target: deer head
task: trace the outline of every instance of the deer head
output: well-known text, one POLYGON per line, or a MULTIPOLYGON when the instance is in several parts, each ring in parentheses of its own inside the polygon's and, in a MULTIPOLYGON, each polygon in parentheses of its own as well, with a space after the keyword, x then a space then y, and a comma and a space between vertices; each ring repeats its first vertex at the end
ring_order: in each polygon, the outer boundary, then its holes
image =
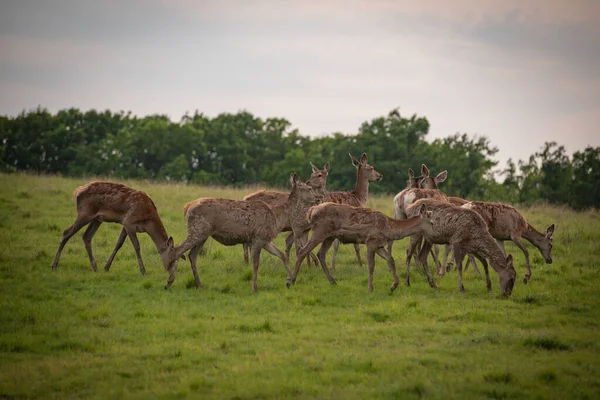
MULTIPOLYGON (((176 264, 178 260, 176 253, 173 237, 169 237, 166 243, 165 247, 160 253, 163 265, 165 271, 170 271, 176 264)), ((181 259, 186 260, 185 254, 180 256, 181 259)))
POLYGON ((441 172, 435 177, 433 178, 429 176, 429 171, 428 167, 424 164, 422 164, 422 179, 419 187, 423 189, 438 189, 438 184, 446 180, 447 176, 447 171, 445 170, 441 172))
POLYGON ((312 169, 312 173, 310 178, 306 182, 306 184, 317 190, 322 191, 326 191, 326 183, 329 171, 330 171, 330 163, 328 162, 325 164, 322 170, 318 169, 311 161, 310 163, 312 169))
POLYGON ((366 153, 363 153, 359 161, 349 153, 351 159, 353 164, 359 171, 363 171, 368 181, 379 181, 383 179, 383 175, 376 171, 368 162, 366 153))
POLYGON ((409 178, 406 183, 406 189, 408 189, 419 188, 420 186, 421 181, 423 180, 423 176, 415 177, 414 175, 414 171, 410 168, 409 167, 408 174, 409 178))
POLYGON ((433 225, 432 221, 433 213, 431 210, 427 210, 426 205, 422 204, 419 210, 419 215, 421 218, 420 224, 423 229, 424 234, 428 236, 434 235, 433 234, 433 225))
POLYGON ((510 253, 506 258, 506 268, 502 270, 498 271, 500 278, 500 288, 503 296, 506 297, 510 296, 512 292, 516 278, 516 271, 514 268, 512 255, 510 253))
POLYGON ((552 259, 551 253, 553 246, 553 236, 555 228, 555 224, 551 224, 547 229, 542 239, 538 243, 540 251, 545 260, 547 264, 552 264, 552 259))
POLYGON ((292 187, 291 192, 297 195, 301 202, 308 204, 315 205, 320 203, 323 199, 323 193, 315 190, 310 186, 302 181, 296 173, 292 173, 290 176, 290 183, 292 187))

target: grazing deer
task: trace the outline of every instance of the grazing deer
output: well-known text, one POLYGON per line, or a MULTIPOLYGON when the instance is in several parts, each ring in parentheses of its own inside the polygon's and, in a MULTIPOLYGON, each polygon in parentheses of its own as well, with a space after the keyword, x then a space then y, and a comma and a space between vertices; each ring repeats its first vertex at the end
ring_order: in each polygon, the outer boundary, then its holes
MULTIPOLYGON (((450 271, 452 267, 452 262, 447 262, 452 249, 450 246, 446 245, 443 256, 443 261, 438 267, 438 276, 442 277, 446 271, 450 271)), ((467 262, 464 268, 465 272, 470 264, 477 275, 482 276, 478 268, 475 260, 472 254, 467 253, 467 262)), ((448 196, 448 201, 452 204, 459 206, 462 206, 470 201, 457 197, 448 196)), ((435 256, 439 259, 437 251, 435 256)))
MULTIPOLYGON (((419 260, 423 263, 430 285, 435 288, 427 263, 427 256, 433 244, 449 244, 452 248, 458 269, 458 276, 459 290, 465 292, 462 277, 462 262, 466 253, 471 253, 481 261, 484 267, 487 289, 491 292, 491 282, 489 276, 487 259, 489 259, 492 268, 498 273, 500 281, 500 288, 503 296, 509 296, 513 289, 516 276, 516 272, 513 266, 512 255, 505 257, 488 230, 486 223, 479 213, 467 208, 459 207, 449 203, 433 199, 420 199, 407 208, 408 215, 412 216, 422 212, 421 207, 425 205, 427 211, 432 211, 432 233, 424 233, 411 236, 408 254, 412 255, 421 239, 426 239, 418 255, 419 260)), ((410 285, 408 256, 407 258, 406 279, 406 285, 410 285)))
MULTIPOLYGON (((368 199, 368 193, 369 181, 382 181, 383 175, 377 171, 368 162, 367 153, 363 153, 359 161, 349 153, 352 163, 357 170, 357 177, 354 190, 350 192, 343 191, 325 192, 324 202, 331 202, 339 204, 344 204, 356 207, 363 207, 366 203, 368 199)), ((339 246, 339 240, 335 240, 333 244, 333 252, 332 256, 331 269, 335 271, 336 258, 339 246)), ((362 263, 359 246, 355 242, 354 247, 359 265, 362 267, 362 263)))
MULTIPOLYGON (((260 190, 244 197, 243 200, 248 201, 262 201, 273 207, 274 206, 282 204, 287 200, 289 193, 274 191, 260 190)), ((326 183, 328 175, 330 171, 330 164, 328 161, 321 170, 311 162, 312 173, 310 178, 305 183, 310 186, 316 191, 320 193, 325 193, 326 189, 326 183)), ((285 241, 286 245, 285 254, 289 258, 291 247, 294 242, 294 235, 292 231, 286 238, 285 241)), ((244 262, 248 265, 248 253, 249 245, 246 243, 243 244, 244 256, 244 262)), ((313 258, 313 262, 317 265, 316 257, 311 252, 311 257, 313 258)), ((291 231, 291 227, 283 230, 287 231, 291 231)))
POLYGON ((95 181, 79 187, 74 192, 77 211, 77 217, 74 223, 63 232, 61 241, 52 264, 52 270, 56 270, 62 250, 71 237, 87 224, 88 226, 83 236, 84 243, 93 272, 97 270, 96 262, 92 253, 91 240, 103 222, 113 222, 122 224, 123 226, 115 247, 106 264, 104 270, 108 271, 118 251, 122 246, 128 235, 135 249, 140 271, 144 276, 146 273, 140 252, 140 247, 137 237, 137 232, 146 232, 152 239, 161 257, 165 269, 169 269, 169 261, 174 253, 174 246, 172 237, 168 237, 156 207, 152 200, 145 192, 133 189, 122 184, 110 182, 95 181))
POLYGON ((480 214, 488 226, 489 231, 497 243, 503 253, 506 254, 504 247, 504 241, 508 240, 512 240, 523 253, 525 258, 527 272, 524 278, 524 283, 527 284, 531 277, 531 272, 528 251, 520 238, 524 238, 536 246, 547 263, 551 265, 552 261, 551 251, 553 246, 553 236, 555 228, 554 224, 550 225, 544 233, 540 233, 530 224, 526 220, 515 208, 509 205, 501 203, 485 202, 475 201, 462 205, 463 208, 473 210, 480 214))
MULTIPOLYGON (((257 292, 257 276, 261 250, 264 249, 281 259, 289 277, 288 259, 285 254, 275 247, 272 241, 289 223, 289 217, 307 204, 314 205, 319 203, 322 199, 322 194, 318 193, 301 181, 294 172, 290 177, 292 188, 287 200, 282 204, 272 207, 261 201, 249 201, 214 198, 201 198, 186 204, 184 208, 184 213, 187 223, 188 235, 184 242, 175 248, 175 252, 169 278, 165 287, 166 290, 174 281, 177 267, 175 260, 189 250, 189 257, 192 271, 194 276, 196 287, 201 286, 196 267, 197 257, 206 240, 211 237, 223 245, 228 246, 246 243, 250 243, 253 268, 252 291, 257 292)), ((296 246, 300 247, 302 243, 297 242, 296 246)))
POLYGON ((293 274, 287 281, 288 287, 294 284, 302 261, 318 244, 322 243, 317 255, 326 276, 331 284, 336 284, 326 264, 326 253, 336 239, 344 243, 367 244, 367 260, 369 271, 368 291, 373 292, 373 277, 375 253, 386 260, 394 280, 390 291, 395 290, 399 283, 396 271, 394 258, 386 251, 385 247, 390 241, 398 240, 410 235, 419 234, 431 234, 432 230, 430 221, 431 213, 426 213, 424 206, 419 215, 412 218, 403 220, 393 219, 378 211, 372 209, 328 202, 310 208, 307 215, 312 233, 311 238, 305 246, 301 248, 297 258, 293 274))

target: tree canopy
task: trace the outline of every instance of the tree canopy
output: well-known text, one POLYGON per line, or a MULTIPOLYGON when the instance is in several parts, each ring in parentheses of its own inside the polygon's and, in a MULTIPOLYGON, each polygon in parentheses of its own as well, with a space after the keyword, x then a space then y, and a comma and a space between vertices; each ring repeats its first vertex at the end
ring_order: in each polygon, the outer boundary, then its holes
POLYGON ((180 121, 174 122, 164 115, 151 115, 141 118, 125 112, 67 109, 52 113, 40 107, 14 117, 0 116, 0 169, 4 171, 33 171, 39 173, 55 173, 71 176, 100 176, 179 181, 197 183, 242 186, 256 183, 285 188, 291 171, 307 179, 310 172, 309 160, 320 167, 330 160, 332 166, 327 185, 330 190, 352 190, 356 173, 347 153, 358 156, 366 151, 372 164, 385 178, 369 187, 372 193, 395 193, 404 188, 408 169, 419 171, 422 163, 426 163, 433 173, 448 170, 449 176, 442 189, 450 195, 471 199, 482 199, 515 203, 529 203, 541 200, 556 204, 563 204, 580 209, 600 206, 600 148, 588 147, 569 156, 564 147, 554 142, 547 143, 527 160, 509 161, 505 170, 495 172, 496 163, 493 158, 497 150, 486 137, 459 133, 430 142, 426 140, 430 124, 425 117, 401 115, 398 109, 363 123, 355 134, 335 133, 321 137, 305 137, 284 118, 259 118, 246 111, 219 114, 214 119, 196 111, 193 115, 186 114, 180 121))

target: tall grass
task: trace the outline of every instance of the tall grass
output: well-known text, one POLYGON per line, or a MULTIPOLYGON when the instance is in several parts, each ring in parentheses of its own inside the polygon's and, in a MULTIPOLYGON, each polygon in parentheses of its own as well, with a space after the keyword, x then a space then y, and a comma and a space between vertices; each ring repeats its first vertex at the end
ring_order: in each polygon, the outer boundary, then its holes
MULTIPOLYGON (((132 246, 128 240, 116 258, 110 271, 92 273, 79 232, 65 247, 57 272, 49 269, 63 230, 75 220, 73 190, 88 180, 18 174, 0 177, 0 398, 299 398, 600 398, 600 345, 598 338, 600 319, 600 221, 596 212, 576 213, 565 208, 539 207, 520 210, 540 230, 556 222, 554 264, 546 265, 538 251, 529 244, 533 276, 528 286, 518 278, 511 299, 499 298, 498 279, 492 271, 494 293, 486 293, 484 279, 465 272, 466 294, 459 293, 455 272, 437 280, 438 290, 430 289, 420 268, 412 268, 411 288, 402 286, 389 295, 392 278, 383 260, 377 259, 373 293, 367 293, 367 271, 357 266, 352 246, 341 246, 337 270, 333 273, 339 285, 329 286, 320 268, 302 268, 296 285, 286 290, 284 269, 279 260, 263 252, 259 274, 259 294, 251 294, 250 269, 242 263, 242 247, 224 247, 209 239, 206 255, 199 257, 199 275, 204 286, 196 291, 188 264, 181 261, 177 279, 169 290, 162 289, 168 276, 148 235, 139 235, 148 276, 140 275, 132 246)), ((147 191, 154 200, 168 231, 179 244, 187 235, 182 213, 183 203, 204 195, 241 199, 248 191, 183 185, 128 181, 129 185, 147 191)), ((103 223, 94 239, 93 248, 100 267, 111 253, 121 226, 103 223)), ((366 204, 392 216, 392 197, 373 197, 366 204)), ((509 243, 506 249, 513 254, 519 278, 525 274, 523 254, 509 243)), ((406 241, 399 241, 393 250, 402 274, 406 241)), ((283 234, 275 244, 283 248, 283 234)))

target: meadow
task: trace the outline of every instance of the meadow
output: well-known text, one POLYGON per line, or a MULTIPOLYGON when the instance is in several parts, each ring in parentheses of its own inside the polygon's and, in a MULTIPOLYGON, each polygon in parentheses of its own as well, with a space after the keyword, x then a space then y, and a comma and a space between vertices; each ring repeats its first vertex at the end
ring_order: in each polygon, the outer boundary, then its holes
MULTIPOLYGON (((242 246, 225 247, 209 239, 197 265, 203 286, 196 290, 188 262, 180 261, 177 278, 169 290, 163 290, 168 276, 148 235, 138 234, 148 275, 141 276, 132 245, 127 239, 108 273, 102 270, 122 227, 116 224, 102 224, 92 244, 100 270, 92 272, 79 231, 66 246, 56 272, 49 268, 63 232, 75 219, 74 188, 91 180, 20 174, 0 174, 0 399, 57 398, 114 399, 183 398, 256 399, 292 399, 531 398, 600 398, 600 218, 597 211, 578 212, 549 206, 518 208, 539 231, 556 223, 552 265, 546 264, 538 251, 528 241, 533 275, 528 286, 521 281, 525 271, 523 254, 512 243, 505 246, 514 256, 518 278, 510 299, 499 297, 498 277, 492 270, 493 293, 487 293, 484 280, 469 269, 465 273, 466 293, 459 293, 455 270, 436 280, 438 290, 431 289, 419 267, 411 267, 411 288, 403 285, 406 239, 395 244, 394 254, 402 285, 390 295, 391 276, 383 260, 377 258, 373 293, 367 292, 367 270, 357 265, 352 246, 341 246, 336 271, 337 286, 330 286, 320 268, 302 266, 296 285, 286 289, 286 274, 279 259, 263 251, 256 295, 251 292, 251 267, 243 264, 242 246)), ((169 234, 179 243, 187 236, 182 205, 201 196, 240 198, 257 188, 233 189, 134 181, 122 182, 147 192, 154 200, 169 234)), ((371 196, 367 205, 392 216, 392 196, 371 196)), ((284 234, 275 243, 282 250, 284 234)))

